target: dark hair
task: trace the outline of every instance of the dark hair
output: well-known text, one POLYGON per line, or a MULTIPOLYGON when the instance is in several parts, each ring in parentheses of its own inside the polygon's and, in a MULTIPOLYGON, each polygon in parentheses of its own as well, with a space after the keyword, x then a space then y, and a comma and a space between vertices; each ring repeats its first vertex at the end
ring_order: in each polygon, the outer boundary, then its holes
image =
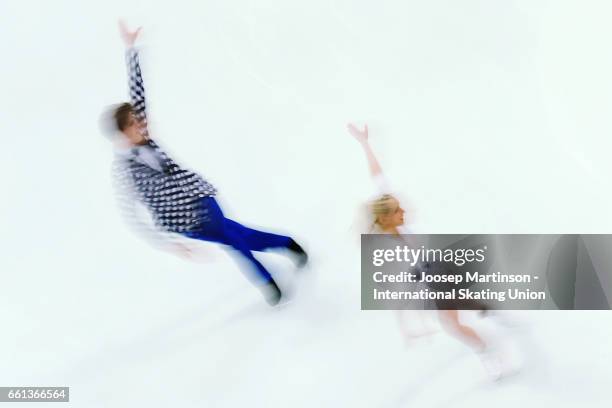
POLYGON ((128 125, 130 118, 130 114, 132 114, 134 110, 130 103, 123 103, 115 108, 113 116, 118 130, 123 131, 128 125))
POLYGON ((133 106, 129 103, 120 103, 122 104, 113 105, 106 108, 102 114, 99 121, 100 127, 102 131, 109 139, 113 139, 117 135, 117 131, 123 131, 128 125, 130 117, 130 113, 134 112, 133 106))

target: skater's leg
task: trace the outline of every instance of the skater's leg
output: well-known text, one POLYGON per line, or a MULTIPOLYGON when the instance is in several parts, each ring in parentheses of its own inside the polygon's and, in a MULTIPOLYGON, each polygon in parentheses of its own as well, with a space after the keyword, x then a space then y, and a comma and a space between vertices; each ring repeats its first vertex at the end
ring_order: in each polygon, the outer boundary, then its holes
POLYGON ((187 235, 192 238, 207 241, 215 242, 230 246, 240 253, 255 269, 258 280, 264 283, 269 282, 272 278, 268 271, 265 268, 253 255, 246 240, 238 234, 224 226, 225 221, 220 219, 219 223, 214 230, 207 230, 192 232, 187 235))
POLYGON ((239 234, 229 228, 227 228, 225 232, 224 243, 230 246, 236 250, 253 265, 261 282, 268 282, 273 279, 264 266, 255 258, 247 241, 239 234))
POLYGON ((201 225, 197 230, 188 232, 185 235, 191 238, 224 244, 232 247, 248 262, 251 270, 254 270, 255 274, 249 274, 250 278, 254 277, 257 284, 263 288, 267 301, 272 304, 278 303, 281 295, 280 290, 265 267, 254 257, 249 248, 247 241, 229 225, 215 199, 210 197, 202 200, 202 214, 201 225))
POLYGON ((192 238, 221 243, 232 247, 251 263, 257 273, 259 280, 266 283, 270 281, 272 277, 261 263, 255 258, 251 252, 251 245, 257 247, 282 245, 286 246, 291 239, 283 236, 265 233, 249 229, 231 220, 225 218, 221 209, 214 198, 208 197, 202 201, 202 225, 195 231, 185 234, 192 238))
POLYGON ((230 219, 226 219, 225 227, 237 235, 241 236, 247 243, 250 250, 259 251, 264 251, 270 248, 287 248, 294 255, 297 266, 302 267, 307 263, 308 257, 303 248, 294 240, 290 237, 257 230, 247 227, 230 219))
POLYGON ((439 312, 441 321, 444 328, 459 339, 473 348, 477 351, 481 351, 485 350, 487 345, 483 339, 470 327, 461 323, 459 319, 459 314, 457 310, 440 310, 439 312))
POLYGON ((187 236, 197 239, 205 240, 222 243, 228 245, 232 245, 228 237, 240 237, 249 250, 262 251, 269 248, 289 248, 294 241, 290 237, 256 230, 245 226, 235 221, 226 218, 218 204, 214 198, 209 197, 202 200, 203 213, 201 225, 196 231, 186 233, 187 236))
POLYGON ((250 250, 257 251, 263 251, 269 248, 286 248, 291 244, 292 240, 290 237, 257 230, 247 227, 235 221, 226 218, 225 223, 226 228, 232 232, 232 234, 238 235, 242 237, 248 246, 250 250))
POLYGON ((249 249, 247 243, 239 236, 227 231, 224 227, 225 222, 222 219, 215 227, 209 231, 203 231, 193 232, 189 234, 191 238, 221 243, 233 247, 241 256, 241 258, 246 260, 249 265, 248 270, 255 272, 253 273, 246 273, 247 277, 257 285, 262 291, 267 302, 271 305, 275 305, 280 301, 282 294, 276 283, 270 274, 262 264, 253 255, 249 249))
POLYGON ((251 251, 247 242, 240 234, 238 234, 226 225, 224 232, 223 243, 230 246, 240 253, 245 260, 250 264, 255 273, 256 282, 263 292, 267 302, 271 305, 275 305, 279 303, 282 295, 280 289, 266 268, 256 259, 251 251))

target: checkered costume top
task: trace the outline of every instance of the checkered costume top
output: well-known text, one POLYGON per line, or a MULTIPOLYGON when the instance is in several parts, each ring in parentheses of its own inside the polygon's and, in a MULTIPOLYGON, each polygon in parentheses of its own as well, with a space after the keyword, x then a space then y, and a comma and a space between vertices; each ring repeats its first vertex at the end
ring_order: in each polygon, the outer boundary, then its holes
POLYGON ((113 167, 113 177, 115 186, 119 191, 120 204, 125 215, 133 213, 135 199, 146 206, 156 227, 166 232, 181 233, 195 229, 205 216, 206 210, 201 208, 201 198, 216 195, 216 189, 199 175, 191 171, 182 168, 177 164, 153 141, 148 136, 144 87, 139 63, 137 50, 131 47, 126 54, 129 73, 129 85, 131 101, 136 117, 144 123, 142 132, 147 139, 146 144, 116 151, 113 167))

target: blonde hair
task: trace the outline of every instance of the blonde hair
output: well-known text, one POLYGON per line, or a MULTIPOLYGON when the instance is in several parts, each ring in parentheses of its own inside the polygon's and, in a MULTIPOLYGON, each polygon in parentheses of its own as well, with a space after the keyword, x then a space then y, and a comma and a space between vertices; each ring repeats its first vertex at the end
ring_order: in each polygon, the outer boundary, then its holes
POLYGON ((383 194, 382 196, 376 199, 372 200, 369 204, 369 208, 373 222, 370 228, 371 232, 377 225, 380 226, 379 219, 380 216, 387 215, 393 211, 394 207, 398 206, 398 200, 393 196, 389 194, 383 194))
POLYGON ((355 233, 357 238, 359 238, 361 234, 376 234, 382 232, 382 228, 379 222, 379 217, 390 214, 393 211, 399 206, 399 199, 390 194, 384 194, 379 197, 362 202, 357 209, 352 225, 350 229, 355 233))
POLYGON ((386 215, 390 213, 393 207, 393 202, 397 203, 397 199, 389 194, 385 194, 377 199, 371 201, 369 207, 370 205, 370 210, 375 218, 377 223, 378 216, 382 215, 386 215))

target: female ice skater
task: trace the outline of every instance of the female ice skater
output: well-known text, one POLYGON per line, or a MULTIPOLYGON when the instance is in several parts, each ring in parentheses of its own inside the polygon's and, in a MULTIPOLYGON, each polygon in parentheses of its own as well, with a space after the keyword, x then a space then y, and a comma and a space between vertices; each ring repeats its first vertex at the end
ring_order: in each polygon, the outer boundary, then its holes
MULTIPOLYGON (((352 124, 348 124, 348 131, 360 144, 364 151, 368 164, 371 176, 377 185, 379 196, 370 203, 370 219, 368 233, 386 234, 399 240, 403 239, 400 235, 410 233, 404 226, 405 222, 404 218, 405 212, 397 198, 393 195, 383 174, 382 169, 368 141, 368 128, 366 124, 362 131, 352 124)), ((499 356, 491 354, 491 345, 471 327, 460 321, 458 310, 448 310, 448 304, 438 304, 438 311, 442 325, 447 331, 479 354, 489 374, 496 378, 501 376, 499 356)), ((400 318, 401 328, 406 336, 406 331, 400 318)), ((430 330, 425 330, 423 334, 428 334, 430 330)))
POLYGON ((233 248, 252 265, 254 281, 261 288, 267 302, 274 306, 281 300, 282 292, 268 271, 254 256, 252 251, 264 251, 271 248, 288 249, 299 267, 304 266, 307 261, 307 254, 292 238, 248 228, 225 217, 215 198, 217 190, 200 175, 180 167, 150 138, 147 123, 144 89, 137 50, 133 47, 140 30, 130 31, 120 21, 120 31, 126 47, 131 102, 112 107, 110 114, 113 127, 115 144, 114 181, 119 190, 123 209, 133 209, 136 203, 144 204, 154 222, 155 240, 169 242, 173 248, 182 248, 173 238, 178 234, 189 238, 220 243, 233 248))

